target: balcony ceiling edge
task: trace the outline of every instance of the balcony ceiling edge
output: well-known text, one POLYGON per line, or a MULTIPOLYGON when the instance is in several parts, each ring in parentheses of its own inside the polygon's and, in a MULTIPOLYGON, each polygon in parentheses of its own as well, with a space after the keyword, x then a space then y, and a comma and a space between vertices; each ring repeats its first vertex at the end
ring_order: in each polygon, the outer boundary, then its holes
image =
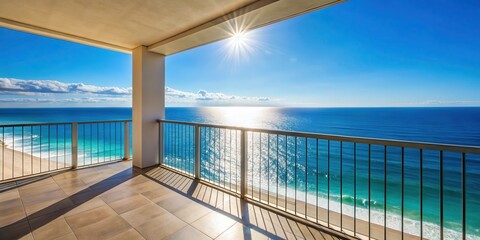
POLYGON ((0 27, 2 27, 20 31, 25 32, 31 33, 43 36, 69 41, 91 46, 102 48, 106 49, 130 54, 132 50, 128 48, 116 45, 87 38, 66 33, 48 29, 35 26, 3 18, 0 17, 0 27))
POLYGON ((0 2, 0 27, 8 28, 21 31, 107 49, 131 54, 133 49, 139 46, 147 46, 149 51, 167 56, 230 37, 236 31, 247 31, 330 6, 346 0, 238 0, 227 2, 216 0, 203 1, 191 0, 187 2, 178 3, 165 0, 132 1, 125 5, 119 5, 114 2, 91 3, 66 0, 48 4, 40 2, 20 1, 0 2), (168 12, 174 8, 178 11, 168 12), (186 18, 190 13, 193 17, 186 18), (70 10, 76 6, 77 10, 70 10))

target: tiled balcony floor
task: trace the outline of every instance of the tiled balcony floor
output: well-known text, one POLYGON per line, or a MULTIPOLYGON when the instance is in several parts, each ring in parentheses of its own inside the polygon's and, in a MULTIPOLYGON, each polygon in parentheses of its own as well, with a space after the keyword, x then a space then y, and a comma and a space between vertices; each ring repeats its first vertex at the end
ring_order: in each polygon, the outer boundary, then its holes
POLYGON ((66 172, 42 178, 30 183, 22 182, 13 183, 7 186, 9 190, 0 189, 0 239, 172 239, 337 239, 331 231, 314 228, 273 212, 265 208, 245 202, 239 198, 162 168, 154 168, 144 172, 132 168, 130 160, 118 163, 66 172))

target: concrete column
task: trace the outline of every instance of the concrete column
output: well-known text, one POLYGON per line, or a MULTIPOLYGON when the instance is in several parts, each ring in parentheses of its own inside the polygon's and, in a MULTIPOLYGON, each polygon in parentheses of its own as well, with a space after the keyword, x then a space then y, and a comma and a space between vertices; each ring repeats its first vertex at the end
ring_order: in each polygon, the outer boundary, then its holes
POLYGON ((133 62, 133 117, 133 166, 143 168, 159 164, 159 145, 158 126, 157 119, 164 119, 165 113, 165 56, 160 54, 149 52, 145 46, 139 46, 133 50, 133 54, 132 58, 133 62))

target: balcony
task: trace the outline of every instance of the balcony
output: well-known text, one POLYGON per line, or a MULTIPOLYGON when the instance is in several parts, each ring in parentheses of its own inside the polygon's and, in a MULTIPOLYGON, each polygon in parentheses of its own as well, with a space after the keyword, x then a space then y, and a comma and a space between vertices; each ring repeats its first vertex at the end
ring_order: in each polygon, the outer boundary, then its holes
POLYGON ((132 161, 123 161, 130 158, 131 121, 56 123, 0 126, 2 135, 0 180, 0 239, 28 238, 51 239, 58 237, 85 239, 127 238, 170 239, 200 237, 216 239, 284 238, 317 239, 357 238, 364 239, 448 239, 452 238, 475 239, 479 221, 477 211, 479 195, 476 185, 480 179, 477 171, 480 154, 480 148, 474 147, 363 138, 235 127, 161 120, 158 128, 161 145, 158 153, 162 163, 158 166, 142 169, 132 167, 132 161), (461 209, 450 208, 444 204, 453 201, 460 203, 461 209), (452 213, 460 218, 453 220, 460 224, 452 225, 452 213))
POLYGON ((480 239, 480 147, 474 147, 341 136, 160 120, 165 118, 165 58, 171 55, 340 3, 344 0, 242 0, 220 1, 183 0, 179 3, 165 0, 93 1, 62 0, 58 1, 0 1, 0 26, 36 34, 126 53, 132 54, 132 120, 118 121, 0 125, 0 239, 32 238, 37 239, 117 239, 202 238, 238 239, 265 238, 334 239, 338 238, 387 239, 480 239))

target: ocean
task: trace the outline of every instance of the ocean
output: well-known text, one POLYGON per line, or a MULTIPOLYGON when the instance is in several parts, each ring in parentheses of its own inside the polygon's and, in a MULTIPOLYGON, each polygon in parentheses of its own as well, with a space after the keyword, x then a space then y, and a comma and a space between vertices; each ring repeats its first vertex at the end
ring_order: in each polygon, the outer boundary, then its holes
MULTIPOLYGON (((166 108, 166 119, 193 122, 306 132, 362 137, 476 146, 480 146, 480 108, 471 107, 433 108, 283 108, 212 107, 208 108, 166 108)), ((343 182, 341 201, 345 204, 344 211, 348 214, 353 214, 353 204, 356 199, 357 215, 364 219, 369 204, 372 209, 372 222, 383 224, 383 207, 387 207, 387 227, 399 229, 401 221, 400 168, 399 151, 388 152, 387 201, 383 197, 383 176, 382 149, 372 148, 372 183, 370 204, 368 200, 368 192, 364 185, 367 181, 367 161, 359 159, 357 166, 357 193, 354 198, 353 174, 351 162, 346 154, 345 166, 342 172, 344 179, 351 179, 343 182)), ((131 108, 55 108, 45 109, 33 108, 31 109, 0 109, 0 124, 52 122, 68 122, 131 119, 131 108)), ((446 239, 459 237, 461 230, 461 191, 460 160, 458 155, 444 153, 444 222, 446 239)), ((439 172, 438 153, 425 151, 423 176, 424 180, 423 193, 423 236, 436 240, 439 236, 439 172)), ((420 229, 419 165, 417 153, 405 151, 405 231, 418 236, 420 229)), ((469 239, 480 239, 480 156, 469 156, 467 162, 467 231, 469 239)), ((300 180, 305 178, 305 171, 301 171, 293 184, 290 180, 283 183, 290 190, 295 187, 306 190, 307 198, 320 196, 322 202, 328 200, 338 204, 340 200, 339 179, 339 164, 332 163, 330 172, 324 169, 320 173, 327 177, 331 173, 331 181, 330 197, 326 185, 319 186, 300 180)), ((308 159, 301 163, 308 167, 317 164, 308 159)), ((114 153, 93 152, 96 156, 114 153)), ((260 173, 253 178, 263 178, 264 174, 260 173)), ((307 172, 308 180, 311 173, 307 172)))

